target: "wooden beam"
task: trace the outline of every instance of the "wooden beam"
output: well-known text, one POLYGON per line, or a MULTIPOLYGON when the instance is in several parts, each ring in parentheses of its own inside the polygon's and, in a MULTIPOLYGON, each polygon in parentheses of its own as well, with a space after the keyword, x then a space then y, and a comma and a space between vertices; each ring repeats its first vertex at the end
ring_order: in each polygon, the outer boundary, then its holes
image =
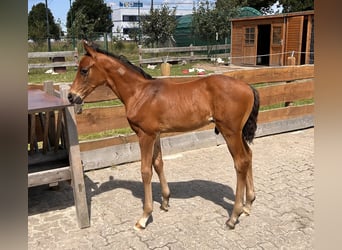
POLYGON ((31 173, 28 174, 28 187, 30 187, 52 183, 71 179, 70 169, 70 165, 65 167, 59 168, 42 171, 31 173))
POLYGON ((301 79, 314 78, 314 65, 304 65, 300 66, 293 66, 273 67, 269 67, 253 69, 249 69, 239 70, 228 72, 222 73, 235 78, 240 79, 250 84, 265 83, 272 83, 277 82, 298 80, 301 79))

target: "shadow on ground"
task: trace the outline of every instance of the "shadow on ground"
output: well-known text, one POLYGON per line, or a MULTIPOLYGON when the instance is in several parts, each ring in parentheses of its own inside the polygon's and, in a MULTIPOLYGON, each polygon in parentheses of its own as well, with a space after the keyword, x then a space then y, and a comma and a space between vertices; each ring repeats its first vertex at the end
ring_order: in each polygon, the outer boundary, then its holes
MULTIPOLYGON (((232 208, 232 204, 225 201, 225 198, 232 201, 234 200, 234 192, 231 187, 211 181, 203 180, 189 180, 191 181, 169 182, 169 186, 171 193, 170 203, 172 204, 172 199, 187 199, 198 196, 203 198, 223 207, 225 209, 231 214, 232 208)), ((63 209, 74 205, 74 201, 72 188, 69 184, 69 182, 60 182, 59 188, 50 188, 46 185, 29 188, 28 193, 28 216, 49 211, 63 209)), ((97 183, 92 180, 85 173, 85 183, 87 191, 87 199, 90 212, 91 212, 91 201, 93 197, 102 193, 117 189, 125 189, 130 190, 134 197, 138 198, 143 202, 144 195, 142 182, 134 181, 129 181, 120 179, 116 179, 110 175, 108 181, 101 183, 97 183)), ((157 202, 161 203, 161 192, 159 182, 152 182, 153 194, 153 200, 157 202)))

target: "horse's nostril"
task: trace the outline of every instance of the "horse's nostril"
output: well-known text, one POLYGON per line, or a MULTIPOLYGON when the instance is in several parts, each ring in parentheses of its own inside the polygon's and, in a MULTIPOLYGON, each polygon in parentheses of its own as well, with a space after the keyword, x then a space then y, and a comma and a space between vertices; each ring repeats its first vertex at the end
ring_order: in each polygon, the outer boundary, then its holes
POLYGON ((73 96, 70 92, 67 97, 70 103, 72 103, 73 100, 73 96))

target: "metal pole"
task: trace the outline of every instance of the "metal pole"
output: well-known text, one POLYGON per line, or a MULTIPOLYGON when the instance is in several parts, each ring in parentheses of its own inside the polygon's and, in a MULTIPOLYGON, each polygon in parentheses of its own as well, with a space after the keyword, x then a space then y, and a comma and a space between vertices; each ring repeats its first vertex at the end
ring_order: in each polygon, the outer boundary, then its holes
POLYGON ((76 48, 76 44, 75 40, 74 31, 72 25, 73 27, 73 13, 71 7, 71 0, 69 0, 70 6, 71 20, 70 25, 72 40, 73 48, 76 48))
POLYGON ((137 32, 139 32, 138 35, 139 40, 139 44, 141 44, 141 27, 140 12, 140 0, 138 0, 138 24, 139 28, 138 26, 139 31, 137 32))
POLYGON ((48 51, 51 51, 51 45, 50 41, 49 26, 48 13, 48 9, 47 0, 45 0, 46 12, 47 29, 47 37, 48 51))

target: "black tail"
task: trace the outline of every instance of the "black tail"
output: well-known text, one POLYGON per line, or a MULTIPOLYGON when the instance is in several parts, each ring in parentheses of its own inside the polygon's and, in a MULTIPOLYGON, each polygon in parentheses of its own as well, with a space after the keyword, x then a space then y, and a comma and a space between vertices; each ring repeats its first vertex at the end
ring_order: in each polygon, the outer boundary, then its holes
POLYGON ((257 127, 257 119, 259 111, 259 104, 260 106, 259 99, 259 94, 257 90, 251 86, 254 96, 254 102, 252 111, 246 123, 243 128, 243 137, 248 143, 252 143, 253 140, 255 136, 255 134, 257 127))

